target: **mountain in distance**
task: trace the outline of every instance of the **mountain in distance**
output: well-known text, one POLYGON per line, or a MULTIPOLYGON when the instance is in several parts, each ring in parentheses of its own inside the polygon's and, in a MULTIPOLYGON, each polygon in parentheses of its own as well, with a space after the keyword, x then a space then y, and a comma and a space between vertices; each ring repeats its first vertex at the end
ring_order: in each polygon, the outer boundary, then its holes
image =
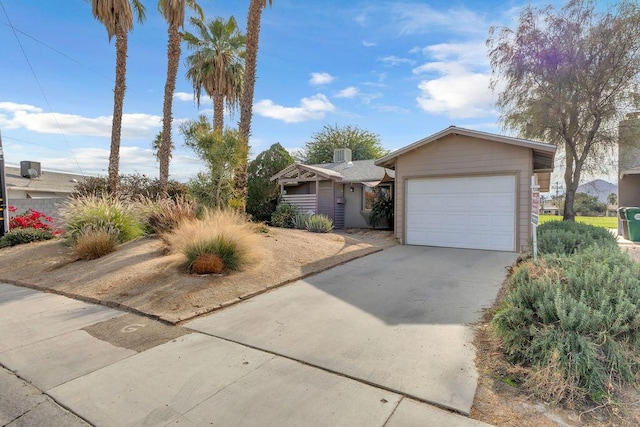
POLYGON ((585 193, 591 196, 595 196, 602 203, 607 203, 607 199, 609 194, 613 193, 617 194, 618 186, 616 185, 601 179, 597 179, 588 182, 584 184, 578 185, 577 192, 585 193))

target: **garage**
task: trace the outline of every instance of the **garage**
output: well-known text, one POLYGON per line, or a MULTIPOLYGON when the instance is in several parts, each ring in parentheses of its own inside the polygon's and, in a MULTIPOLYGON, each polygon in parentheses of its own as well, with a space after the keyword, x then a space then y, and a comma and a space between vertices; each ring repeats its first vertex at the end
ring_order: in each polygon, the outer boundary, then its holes
POLYGON ((516 195, 515 175, 504 176, 480 176, 447 178, 413 179, 407 180, 406 225, 406 244, 417 245, 509 251, 515 251, 516 195))
POLYGON ((401 244, 520 252, 528 252, 532 230, 531 184, 533 176, 541 192, 549 191, 551 173, 553 169, 556 147, 545 143, 451 126, 437 133, 396 150, 377 160, 375 164, 395 171, 394 194, 394 235, 401 244))

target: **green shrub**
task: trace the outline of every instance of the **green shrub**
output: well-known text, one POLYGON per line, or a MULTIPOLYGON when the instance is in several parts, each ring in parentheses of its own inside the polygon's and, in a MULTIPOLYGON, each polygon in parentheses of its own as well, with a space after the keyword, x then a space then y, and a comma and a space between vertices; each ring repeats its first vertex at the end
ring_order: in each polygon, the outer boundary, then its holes
MULTIPOLYGON (((169 180, 165 191, 163 193, 160 189, 159 179, 155 178, 151 178, 143 174, 136 173, 128 175, 120 175, 119 180, 119 189, 118 193, 120 198, 125 200, 143 197, 154 199, 163 196, 173 199, 184 196, 188 194, 188 187, 184 184, 173 180, 169 180)), ((87 177, 76 185, 72 197, 96 196, 101 197, 107 197, 110 193, 107 177, 87 177)))
POLYGON ((64 203, 59 211, 67 241, 73 245, 81 235, 91 232, 104 231, 111 233, 115 233, 117 242, 122 243, 144 235, 144 228, 139 211, 137 211, 134 203, 125 202, 106 196, 94 196, 90 195, 70 199, 64 203))
POLYGON ((301 230, 306 230, 307 226, 306 225, 307 220, 311 217, 311 214, 296 212, 292 220, 292 222, 293 228, 301 230))
POLYGON ((78 258, 86 260, 96 259, 115 251, 117 247, 117 231, 113 230, 95 230, 81 234, 77 239, 73 245, 73 251, 78 258))
POLYGON ((507 283, 507 293, 492 322, 494 329, 503 342, 506 355, 510 361, 532 367, 539 374, 532 376, 535 381, 543 381, 532 388, 546 391, 547 395, 555 400, 587 400, 602 401, 616 393, 620 384, 632 383, 640 365, 640 265, 616 248, 592 246, 574 255, 546 255, 535 261, 526 262, 516 270, 507 283))
POLYGON ((385 226, 392 227, 393 223, 394 208, 393 201, 390 196, 385 193, 378 192, 372 206, 368 221, 370 225, 374 228, 379 224, 382 224, 384 228, 385 226))
POLYGON ((1 248, 39 241, 49 240, 54 237, 52 233, 44 230, 32 228, 13 229, 0 238, 0 248, 1 248))
POLYGON ((305 227, 307 231, 319 233, 326 233, 330 232, 333 228, 333 223, 331 219, 327 216, 323 214, 315 214, 308 217, 305 222, 305 227))
POLYGON ((294 224, 293 222, 298 210, 296 206, 284 202, 279 204, 276 208, 275 212, 271 215, 271 225, 278 227, 289 228, 293 228, 294 224))
POLYGON ((537 228, 538 248, 539 253, 543 254, 547 253, 552 254, 569 254, 576 253, 592 246, 609 247, 617 247, 616 239, 607 229, 586 224, 569 221, 551 221, 543 223, 537 228))

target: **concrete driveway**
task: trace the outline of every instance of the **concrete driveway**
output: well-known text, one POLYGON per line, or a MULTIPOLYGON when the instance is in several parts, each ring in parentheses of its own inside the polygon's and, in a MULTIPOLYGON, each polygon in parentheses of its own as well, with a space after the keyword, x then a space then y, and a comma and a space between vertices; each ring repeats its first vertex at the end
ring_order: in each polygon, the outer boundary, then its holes
POLYGON ((517 257, 515 253, 425 247, 397 246, 335 268, 206 317, 189 322, 186 326, 197 331, 292 359, 420 400, 468 414, 472 405, 477 383, 470 323, 479 319, 482 308, 492 303, 506 275, 506 267, 514 263, 517 257))

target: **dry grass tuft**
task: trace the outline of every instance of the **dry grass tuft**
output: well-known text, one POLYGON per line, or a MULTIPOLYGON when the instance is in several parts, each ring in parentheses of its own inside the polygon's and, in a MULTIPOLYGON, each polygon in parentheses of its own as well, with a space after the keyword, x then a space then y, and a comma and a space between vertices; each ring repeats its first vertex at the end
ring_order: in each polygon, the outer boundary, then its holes
POLYGON ((93 230, 79 235, 72 248, 75 255, 79 258, 85 260, 89 260, 96 259, 115 251, 117 247, 117 237, 116 233, 104 230, 93 230))

